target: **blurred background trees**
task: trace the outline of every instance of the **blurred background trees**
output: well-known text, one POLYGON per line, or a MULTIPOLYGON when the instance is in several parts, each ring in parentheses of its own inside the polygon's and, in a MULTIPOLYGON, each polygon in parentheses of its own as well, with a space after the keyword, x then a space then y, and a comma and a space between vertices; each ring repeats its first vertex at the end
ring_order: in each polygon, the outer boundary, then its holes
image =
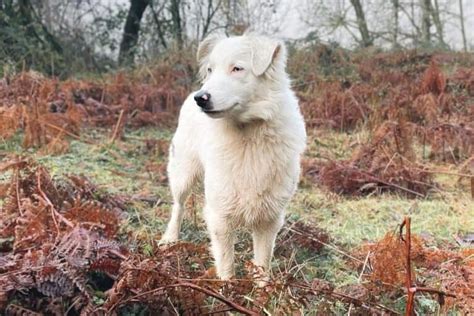
POLYGON ((349 49, 372 47, 383 49, 397 49, 406 48, 471 51, 474 41, 469 30, 474 27, 474 2, 470 0, 349 0, 117 0, 0 0, 0 73, 18 69, 29 68, 63 77, 79 73, 104 72, 119 66, 126 66, 149 61, 172 52, 183 52, 192 51, 192 46, 210 33, 241 34, 246 30, 275 35, 299 45, 311 43, 334 44, 349 49))

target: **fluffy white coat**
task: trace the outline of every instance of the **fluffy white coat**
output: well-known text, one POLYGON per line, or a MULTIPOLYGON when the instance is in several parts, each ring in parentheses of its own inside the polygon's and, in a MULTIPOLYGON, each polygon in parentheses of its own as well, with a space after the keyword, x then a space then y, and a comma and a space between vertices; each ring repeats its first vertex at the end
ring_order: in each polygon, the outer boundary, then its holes
POLYGON ((204 215, 210 236, 218 276, 226 280, 234 275, 234 255, 235 229, 242 227, 250 229, 253 237, 255 264, 269 271, 276 236, 283 224, 285 209, 296 189, 300 173, 300 157, 305 148, 306 138, 304 123, 296 98, 290 87, 290 82, 285 71, 286 51, 282 43, 272 39, 250 35, 228 38, 207 38, 199 47, 198 54, 203 80, 202 90, 210 94, 209 111, 205 111, 196 104, 193 93, 187 98, 182 107, 177 130, 173 138, 170 150, 168 169, 170 186, 174 201, 171 218, 161 242, 166 243, 177 241, 184 212, 185 201, 196 181, 203 180, 205 191, 204 215))

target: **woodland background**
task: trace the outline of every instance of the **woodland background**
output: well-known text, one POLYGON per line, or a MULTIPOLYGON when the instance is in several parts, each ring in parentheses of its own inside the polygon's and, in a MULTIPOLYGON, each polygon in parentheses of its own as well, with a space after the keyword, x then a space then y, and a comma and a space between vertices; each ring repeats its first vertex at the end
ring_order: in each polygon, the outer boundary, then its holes
POLYGON ((208 34, 216 32, 228 34, 238 34, 248 30, 280 37, 297 47, 317 43, 323 43, 352 49, 373 46, 388 49, 418 48, 469 51, 473 49, 474 5, 471 0, 412 0, 408 1, 354 0, 295 0, 165 0, 66 0, 1 0, 0 5, 0 39, 3 44, 0 49, 0 61, 13 67, 32 67, 41 72, 62 77, 87 71, 98 72, 108 71, 122 65, 149 62, 171 51, 188 47, 192 48, 208 34))
POLYGON ((106 1, 0 0, 0 315, 224 315, 230 311, 250 315, 368 315, 456 315, 474 312, 474 109, 473 2, 469 0, 313 1, 150 0, 106 1), (167 153, 181 103, 191 90, 198 88, 195 52, 198 42, 210 33, 240 34, 247 29, 285 39, 289 50, 288 70, 304 116, 309 137, 299 189, 288 209, 287 221, 278 238, 273 265, 273 277, 264 288, 253 283, 262 274, 251 262, 252 249, 248 232, 239 232, 237 248, 237 277, 227 284, 216 279, 209 251, 205 225, 200 215, 203 197, 199 187, 188 203, 181 242, 166 248, 156 245, 168 219, 171 200, 166 175, 167 153))

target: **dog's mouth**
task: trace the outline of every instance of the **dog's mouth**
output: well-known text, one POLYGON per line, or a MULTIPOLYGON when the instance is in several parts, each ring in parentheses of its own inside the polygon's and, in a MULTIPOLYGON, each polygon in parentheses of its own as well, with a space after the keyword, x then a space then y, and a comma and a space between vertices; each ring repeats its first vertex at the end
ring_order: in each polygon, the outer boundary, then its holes
POLYGON ((238 103, 233 104, 230 108, 223 110, 217 110, 219 111, 213 110, 207 110, 203 109, 202 111, 209 116, 214 118, 218 118, 222 117, 227 113, 231 111, 232 109, 238 105, 238 103))
POLYGON ((228 110, 215 111, 211 110, 203 110, 203 112, 209 115, 219 115, 227 112, 228 110))

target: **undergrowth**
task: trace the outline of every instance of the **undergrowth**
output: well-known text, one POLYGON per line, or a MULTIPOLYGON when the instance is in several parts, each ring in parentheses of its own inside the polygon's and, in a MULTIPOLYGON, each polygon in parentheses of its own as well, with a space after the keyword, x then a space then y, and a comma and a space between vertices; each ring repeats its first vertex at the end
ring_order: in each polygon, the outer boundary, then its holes
POLYGON ((189 211, 183 229, 184 242, 168 247, 156 246, 169 214, 170 199, 167 187, 166 156, 180 104, 192 88, 192 67, 175 67, 162 64, 128 73, 118 73, 99 80, 79 80, 59 81, 34 72, 11 74, 0 82, 0 311, 8 315, 44 313, 55 314, 188 314, 223 313, 230 310, 251 314, 392 314, 403 313, 406 302, 404 283, 403 248, 394 232, 405 215, 412 216, 414 230, 412 255, 418 283, 457 295, 439 302, 436 295, 422 293, 416 296, 416 310, 418 314, 466 313, 472 310, 474 294, 470 286, 474 280, 472 241, 469 236, 474 230, 472 200, 474 96, 473 58, 459 54, 422 54, 415 52, 353 54, 331 47, 322 47, 314 51, 297 51, 290 60, 289 70, 294 78, 294 88, 299 96, 309 135, 308 149, 303 160, 303 175, 299 190, 288 211, 287 223, 279 236, 272 268, 273 276, 264 288, 255 286, 261 272, 251 264, 251 244, 248 232, 239 232, 237 278, 229 283, 217 281, 207 246, 208 238, 200 213, 203 197, 199 187, 186 204, 189 211))

